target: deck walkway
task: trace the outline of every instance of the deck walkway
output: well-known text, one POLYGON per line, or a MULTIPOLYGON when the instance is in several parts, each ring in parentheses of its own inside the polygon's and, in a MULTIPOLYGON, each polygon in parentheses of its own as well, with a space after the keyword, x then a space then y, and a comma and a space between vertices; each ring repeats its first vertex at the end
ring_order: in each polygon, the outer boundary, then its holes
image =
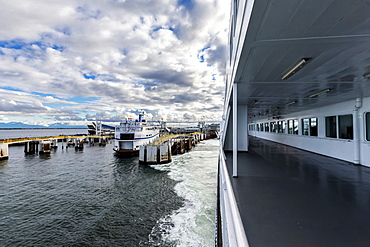
MULTIPOLYGON (((250 142, 250 152, 238 154, 238 178, 231 178, 231 181, 249 243, 251 247, 280 246, 288 247, 293 246, 337 246, 370 246, 370 168, 356 165, 257 138, 252 138, 250 142)), ((232 175, 232 153, 226 153, 228 172, 232 175)))

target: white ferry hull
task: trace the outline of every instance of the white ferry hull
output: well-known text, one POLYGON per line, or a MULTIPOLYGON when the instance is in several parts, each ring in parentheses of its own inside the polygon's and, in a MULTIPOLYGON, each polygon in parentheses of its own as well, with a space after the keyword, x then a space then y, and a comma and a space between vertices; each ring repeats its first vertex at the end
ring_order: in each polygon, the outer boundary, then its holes
POLYGON ((148 144, 153 141, 159 137, 159 136, 158 132, 157 134, 144 138, 136 138, 133 140, 122 140, 116 139, 115 141, 114 150, 117 154, 130 156, 134 156, 138 155, 140 147, 140 146, 148 144))
POLYGON ((115 144, 113 149, 117 154, 127 156, 133 156, 138 155, 140 146, 148 144, 153 141, 159 137, 159 126, 153 125, 154 124, 149 124, 144 120, 142 118, 143 114, 139 114, 139 119, 134 121, 130 119, 120 123, 121 124, 115 127, 115 144))

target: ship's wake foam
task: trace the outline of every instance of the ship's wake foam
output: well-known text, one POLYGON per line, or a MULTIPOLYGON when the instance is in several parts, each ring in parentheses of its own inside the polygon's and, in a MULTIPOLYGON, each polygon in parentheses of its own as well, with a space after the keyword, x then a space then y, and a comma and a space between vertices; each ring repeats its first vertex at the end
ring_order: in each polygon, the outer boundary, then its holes
POLYGON ((184 203, 182 207, 171 214, 164 217, 158 220, 156 225, 149 236, 149 243, 153 246, 214 246, 215 209, 216 205, 217 164, 218 162, 218 140, 209 140, 201 143, 191 151, 182 155, 174 156, 172 162, 168 164, 151 166, 162 171, 167 171, 170 178, 179 182, 175 187, 175 191, 180 197, 184 198, 184 203))

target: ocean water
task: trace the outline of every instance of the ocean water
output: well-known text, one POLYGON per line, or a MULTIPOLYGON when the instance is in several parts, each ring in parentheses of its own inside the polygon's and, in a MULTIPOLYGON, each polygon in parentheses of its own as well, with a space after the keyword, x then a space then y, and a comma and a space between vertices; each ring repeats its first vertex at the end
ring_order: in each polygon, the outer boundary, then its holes
MULTIPOLYGON (((0 161, 0 246, 214 246, 214 222, 215 214, 218 144, 218 140, 209 140, 199 143, 191 152, 176 156, 170 164, 148 166, 139 164, 137 158, 121 158, 114 155, 112 142, 103 147, 86 144, 82 151, 76 151, 72 148, 62 148, 62 142, 50 155, 24 155, 23 146, 13 146, 9 148, 9 160, 0 161)), ((60 135, 54 132, 50 134, 46 130, 45 135, 60 135)))

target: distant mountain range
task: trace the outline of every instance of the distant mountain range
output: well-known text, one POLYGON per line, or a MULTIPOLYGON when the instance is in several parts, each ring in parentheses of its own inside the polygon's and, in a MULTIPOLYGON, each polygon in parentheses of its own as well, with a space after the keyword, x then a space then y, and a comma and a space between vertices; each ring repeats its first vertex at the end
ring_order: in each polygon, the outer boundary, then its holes
POLYGON ((52 124, 48 126, 36 125, 30 125, 19 122, 15 122, 3 123, 0 122, 0 129, 17 128, 23 128, 21 129, 28 128, 65 128, 72 129, 77 128, 86 129, 87 127, 88 126, 75 125, 71 125, 63 123, 58 123, 52 124))

